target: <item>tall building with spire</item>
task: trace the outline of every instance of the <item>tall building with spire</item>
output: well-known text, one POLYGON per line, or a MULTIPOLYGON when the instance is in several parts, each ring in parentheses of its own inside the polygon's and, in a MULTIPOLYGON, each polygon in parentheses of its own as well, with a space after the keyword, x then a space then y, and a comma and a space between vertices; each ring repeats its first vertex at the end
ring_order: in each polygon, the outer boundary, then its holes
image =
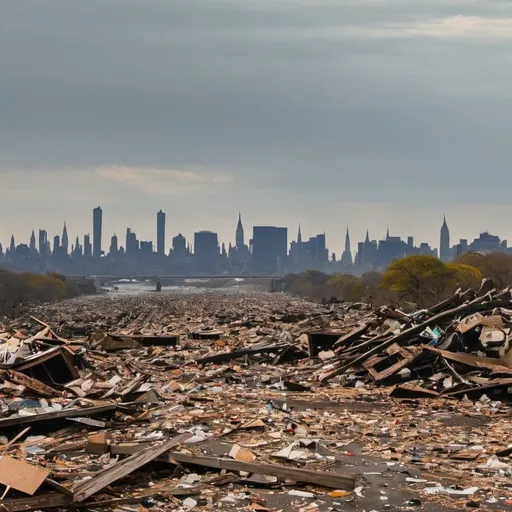
POLYGON ((11 236, 10 247, 9 249, 11 257, 13 257, 16 248, 14 235, 11 236))
POLYGON ((61 239, 61 246, 63 250, 64 254, 68 254, 69 243, 67 229, 66 222, 64 222, 63 231, 61 239))
POLYGON ((232 267, 243 271, 248 265, 250 258, 250 254, 248 246, 245 243, 245 236, 240 211, 235 236, 235 245, 229 248, 226 254, 232 267))
POLYGON ((37 252, 36 243, 36 239, 34 230, 32 230, 29 247, 32 254, 33 254, 37 252))
POLYGON ((348 267, 352 266, 353 263, 351 251, 351 245, 349 231, 348 225, 347 228, 345 240, 345 249, 343 253, 341 258, 341 262, 343 267, 348 267))
POLYGON ((239 211, 239 217, 236 232, 236 247, 239 251, 242 250, 245 245, 244 231, 241 218, 241 214, 239 211))
POLYGON ((444 216, 443 224, 440 231, 440 259, 444 262, 452 260, 452 255, 450 247, 450 235, 448 226, 446 220, 446 216, 444 216))

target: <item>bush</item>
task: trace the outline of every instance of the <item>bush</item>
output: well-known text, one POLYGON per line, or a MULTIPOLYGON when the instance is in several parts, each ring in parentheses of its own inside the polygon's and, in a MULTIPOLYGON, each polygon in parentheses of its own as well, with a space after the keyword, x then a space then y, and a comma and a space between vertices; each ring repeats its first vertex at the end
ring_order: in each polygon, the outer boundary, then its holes
POLYGON ((457 288, 475 288, 481 283, 482 273, 476 268, 466 264, 456 263, 445 264, 435 257, 422 255, 407 257, 397 260, 390 265, 384 274, 382 286, 392 292, 396 292, 402 300, 413 302, 417 307, 426 307, 442 300, 455 292, 457 288))
POLYGON ((75 284, 64 277, 56 274, 47 274, 47 275, 28 273, 15 273, 4 270, 0 270, 0 313, 4 314, 9 313, 16 307, 30 303, 45 302, 50 302, 72 297, 79 295, 79 291, 75 284))

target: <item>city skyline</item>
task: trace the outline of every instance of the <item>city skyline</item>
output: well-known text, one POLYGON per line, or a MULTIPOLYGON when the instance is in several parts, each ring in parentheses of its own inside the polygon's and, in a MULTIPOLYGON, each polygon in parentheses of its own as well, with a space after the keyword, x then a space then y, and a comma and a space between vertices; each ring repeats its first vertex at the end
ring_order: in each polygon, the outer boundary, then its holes
MULTIPOLYGON (((258 218, 267 219, 269 222, 254 222, 243 212, 245 229, 254 225, 281 225, 287 228, 292 237, 290 240, 295 239, 297 230, 300 225, 304 234, 312 237, 315 233, 326 232, 330 253, 335 252, 339 257, 345 249, 345 239, 347 224, 349 228, 352 245, 352 258, 357 251, 357 242, 365 239, 367 230, 373 240, 384 240, 389 228, 391 236, 401 236, 404 240, 412 235, 415 241, 423 241, 440 250, 439 225, 429 225, 429 232, 434 232, 434 236, 423 238, 415 233, 425 232, 420 229, 409 232, 401 230, 392 223, 381 219, 369 218, 370 226, 357 229, 346 223, 332 229, 332 223, 326 218, 326 225, 331 225, 331 229, 323 229, 322 224, 316 223, 317 229, 311 229, 308 224, 308 216, 294 223, 275 222, 280 219, 269 219, 268 215, 259 215, 258 218), (377 225, 381 229, 374 229, 371 225, 377 225)), ((154 250, 157 251, 157 231, 156 216, 159 211, 153 211, 147 222, 141 223, 139 218, 127 219, 113 223, 109 212, 102 208, 103 214, 101 248, 108 253, 112 235, 116 234, 121 241, 119 245, 125 247, 124 239, 127 226, 134 230, 140 239, 153 242, 154 250), (114 223, 119 229, 113 230, 109 227, 114 223), (146 229, 137 229, 142 225, 146 229)), ((214 225, 220 225, 208 218, 191 229, 179 229, 184 217, 173 219, 165 209, 159 208, 165 215, 165 255, 172 246, 172 237, 180 233, 191 243, 196 231, 205 230, 217 233, 220 241, 236 244, 236 233, 233 229, 233 222, 237 223, 239 211, 224 223, 229 223, 228 228, 215 229, 214 225)), ((78 216, 80 220, 77 224, 81 226, 85 225, 85 229, 80 231, 68 220, 74 216, 68 214, 62 215, 60 223, 56 220, 46 228, 48 239, 52 244, 55 236, 62 238, 63 225, 66 224, 69 235, 69 248, 78 235, 81 239, 84 234, 90 234, 92 251, 94 247, 94 225, 91 210, 78 216)), ((457 242, 460 238, 472 240, 480 233, 487 232, 498 235, 503 240, 512 240, 512 229, 510 229, 510 238, 506 236, 508 230, 488 229, 482 221, 472 229, 457 230, 457 220, 453 221, 447 213, 446 218, 450 228, 450 240, 457 242)), ((10 223, 0 223, 0 242, 4 249, 9 246, 11 236, 14 235, 17 244, 20 242, 29 244, 31 229, 37 231, 44 228, 33 222, 28 229, 28 235, 25 229, 9 232, 10 223)), ((396 222, 398 226, 412 224, 396 222)), ((439 213, 435 219, 439 224, 439 213)), ((444 218, 441 213, 441 223, 444 218)), ((413 227, 418 223, 413 221, 413 227)))
POLYGON ((108 250, 103 250, 103 210, 100 205, 92 210, 92 240, 89 232, 77 237, 70 248, 67 221, 63 224, 62 235, 55 235, 51 243, 47 230, 39 229, 37 244, 34 229, 28 242, 17 240, 11 235, 9 245, 0 243, 0 264, 22 269, 24 265, 40 271, 47 269, 59 270, 77 268, 77 258, 85 257, 84 264, 103 261, 105 265, 133 261, 147 267, 159 266, 170 257, 169 264, 190 270, 194 268, 201 272, 214 272, 218 267, 227 271, 276 272, 276 268, 289 271, 304 270, 308 268, 330 271, 360 271, 383 268, 397 258, 415 254, 434 255, 447 262, 466 252, 509 251, 507 241, 487 231, 483 232, 473 240, 454 237, 450 232, 445 214, 439 234, 439 243, 437 247, 416 239, 413 234, 391 234, 387 225, 385 237, 373 237, 367 228, 364 241, 355 241, 350 236, 350 227, 346 226, 344 248, 340 254, 329 248, 325 231, 312 237, 302 236, 302 229, 299 223, 296 238, 288 235, 289 229, 285 227, 252 226, 252 238, 246 240, 241 212, 238 213, 234 241, 219 239, 218 233, 203 228, 195 232, 191 242, 180 232, 176 235, 171 234, 169 247, 166 246, 166 214, 161 208, 156 214, 156 237, 145 240, 141 239, 131 227, 126 228, 125 244, 122 246, 116 233, 112 234, 108 250))

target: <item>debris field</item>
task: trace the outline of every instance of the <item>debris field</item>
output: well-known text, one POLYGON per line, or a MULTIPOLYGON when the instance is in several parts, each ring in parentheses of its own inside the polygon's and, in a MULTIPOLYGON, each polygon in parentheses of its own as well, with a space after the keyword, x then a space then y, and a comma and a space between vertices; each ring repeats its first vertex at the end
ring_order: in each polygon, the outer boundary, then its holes
POLYGON ((318 304, 279 293, 203 291, 187 293, 110 294, 33 307, 18 319, 0 319, 0 510, 9 512, 54 509, 124 510, 206 510, 301 511, 460 510, 470 507, 485 510, 512 510, 512 448, 511 429, 512 369, 512 290, 496 290, 493 282, 485 279, 479 291, 461 291, 431 308, 412 312, 389 306, 377 308, 362 303, 318 304))

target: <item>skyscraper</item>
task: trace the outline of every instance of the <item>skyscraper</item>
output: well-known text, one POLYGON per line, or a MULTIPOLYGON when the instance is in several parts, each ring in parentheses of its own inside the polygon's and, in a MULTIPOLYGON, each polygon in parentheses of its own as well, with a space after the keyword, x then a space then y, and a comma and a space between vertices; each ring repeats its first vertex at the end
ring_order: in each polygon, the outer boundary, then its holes
POLYGON ((109 255, 114 258, 117 257, 119 251, 118 244, 118 238, 115 233, 111 238, 111 242, 110 246, 109 255))
POLYGON ((130 228, 127 228, 126 237, 125 247, 126 255, 132 258, 136 258, 139 250, 139 242, 135 232, 132 232, 130 228))
POLYGON ((36 251, 36 242, 35 233, 33 229, 32 231, 30 240, 30 244, 29 246, 31 253, 35 253, 36 251))
POLYGON ((157 253, 162 256, 165 255, 165 233, 166 215, 161 209, 157 214, 157 253))
POLYGON ((39 253, 44 262, 45 258, 46 259, 48 253, 47 246, 48 248, 48 243, 47 234, 46 230, 41 230, 40 228, 39 233, 39 253))
POLYGON ((69 245, 67 229, 66 224, 66 222, 64 222, 63 232, 62 235, 61 242, 61 246, 63 250, 64 254, 68 255, 68 249, 69 245))
POLYGON ((60 236, 58 235, 57 234, 54 238, 53 250, 53 254, 56 256, 61 246, 60 243, 60 236))
POLYGON ((252 271, 258 273, 275 273, 283 270, 287 254, 287 228, 268 226, 255 226, 253 229, 253 234, 252 271))
POLYGON ((173 249, 173 261, 180 263, 184 262, 187 256, 187 252, 186 239, 181 233, 176 236, 172 239, 173 249))
POLYGON ((347 267, 352 266, 353 261, 352 260, 351 247, 349 231, 348 226, 347 227, 347 228, 345 240, 345 249, 343 253, 341 258, 341 262, 344 267, 347 267))
POLYGON ((194 257, 198 270, 202 272, 213 273, 217 268, 220 254, 219 253, 218 237, 217 234, 209 231, 202 231, 200 232, 196 232, 194 236, 194 257))
POLYGON ((241 214, 239 211, 239 218, 237 227, 236 232, 236 247, 239 251, 243 249, 245 244, 244 237, 244 231, 241 218, 241 214))
POLYGON ((101 243, 102 245, 102 210, 99 206, 93 210, 93 257, 98 259, 101 258, 102 252, 101 243))
POLYGON ((91 257, 92 253, 90 239, 90 235, 88 234, 84 236, 84 244, 83 251, 84 257, 91 257))
POLYGON ((446 220, 446 216, 444 216, 443 224, 441 228, 440 235, 440 259, 445 262, 451 260, 450 239, 449 229, 446 220))

